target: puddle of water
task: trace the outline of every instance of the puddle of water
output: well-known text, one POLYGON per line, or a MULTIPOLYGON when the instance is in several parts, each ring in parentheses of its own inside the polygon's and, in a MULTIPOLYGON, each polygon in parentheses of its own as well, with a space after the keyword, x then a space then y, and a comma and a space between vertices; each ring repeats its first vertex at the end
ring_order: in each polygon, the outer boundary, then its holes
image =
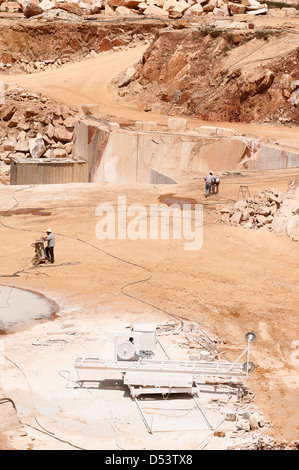
POLYGON ((51 212, 44 211, 44 209, 42 208, 19 208, 21 209, 12 210, 8 212, 6 211, 0 213, 0 217, 1 215, 5 215, 7 217, 14 215, 26 215, 28 214, 42 216, 50 216, 51 214, 51 212))
POLYGON ((159 197, 159 201, 164 204, 169 205, 175 204, 179 205, 182 210, 183 206, 188 204, 191 205, 191 208, 194 209, 196 203, 197 203, 195 199, 191 198, 187 198, 175 196, 174 194, 165 194, 167 195, 162 195, 159 197))
POLYGON ((60 309, 55 302, 40 294, 26 290, 12 287, 0 286, 0 334, 5 334, 31 326, 36 321, 50 320, 56 317, 55 313, 60 309))

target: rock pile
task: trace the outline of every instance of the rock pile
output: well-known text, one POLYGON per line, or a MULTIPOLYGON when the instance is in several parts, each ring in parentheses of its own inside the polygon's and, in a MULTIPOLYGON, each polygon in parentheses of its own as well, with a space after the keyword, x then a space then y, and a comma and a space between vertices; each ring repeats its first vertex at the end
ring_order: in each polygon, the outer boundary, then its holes
POLYGON ((271 188, 260 192, 252 198, 248 198, 245 200, 240 200, 235 203, 233 207, 226 207, 220 210, 221 218, 219 219, 223 222, 227 222, 233 225, 240 225, 248 229, 253 229, 270 228, 275 216, 278 212, 283 201, 282 194, 276 189, 271 188))
POLYGON ((260 432, 257 432, 253 439, 252 443, 233 447, 236 451, 237 449, 248 450, 299 450, 299 441, 289 441, 283 440, 285 441, 278 442, 270 436, 261 434, 260 432))
POLYGON ((72 157, 73 142, 73 133, 78 110, 60 106, 52 102, 48 99, 31 92, 25 91, 19 88, 9 88, 6 93, 6 100, 4 104, 0 105, 0 161, 4 162, 6 165, 10 165, 12 158, 68 158, 72 157))
POLYGON ((272 226, 273 231, 278 234, 284 236, 290 236, 292 240, 298 242, 299 240, 299 179, 294 179, 289 182, 288 189, 281 208, 279 212, 275 217, 272 226))
MULTIPOLYGON (((143 14, 147 16, 164 16, 172 18, 179 18, 183 16, 212 16, 216 15, 217 17, 230 16, 247 13, 258 14, 267 13, 268 9, 267 4, 258 2, 257 0, 235 0, 231 1, 227 0, 158 0, 154 1, 150 0, 145 0, 144 2, 138 3, 137 8, 143 11, 143 14)), ((130 4, 130 0, 126 1, 130 4)))
POLYGON ((70 61, 69 58, 48 59, 43 61, 41 60, 36 61, 24 59, 20 58, 21 59, 15 60, 11 59, 11 61, 6 63, 0 61, 0 71, 5 71, 3 72, 9 73, 13 66, 13 73, 20 73, 29 74, 36 73, 48 70, 53 70, 58 68, 70 61))
POLYGON ((78 0, 72 0, 72 2, 57 2, 54 0, 18 0, 22 13, 28 18, 43 14, 52 10, 66 10, 69 14, 78 16, 104 13, 108 15, 128 16, 135 14, 149 16, 176 18, 180 18, 183 16, 213 15, 220 16, 229 16, 248 13, 256 15, 263 14, 268 12, 268 7, 266 3, 255 0, 86 0, 82 1, 78 0))

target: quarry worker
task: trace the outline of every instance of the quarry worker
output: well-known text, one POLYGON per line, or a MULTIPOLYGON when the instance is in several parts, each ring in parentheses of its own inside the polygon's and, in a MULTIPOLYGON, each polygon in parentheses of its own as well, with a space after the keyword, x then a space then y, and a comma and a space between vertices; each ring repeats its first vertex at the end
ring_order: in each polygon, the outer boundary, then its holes
POLYGON ((212 189, 212 193, 214 194, 218 194, 219 190, 220 179, 218 176, 214 178, 212 189))
POLYGON ((46 248, 45 249, 46 255, 49 260, 53 265, 54 261, 54 253, 55 241, 55 237, 51 229, 48 229, 46 233, 47 233, 47 236, 42 238, 44 239, 43 240, 47 241, 48 243, 46 248))
POLYGON ((213 173, 211 170, 210 172, 205 178, 205 197, 210 196, 211 194, 212 187, 214 180, 213 173))

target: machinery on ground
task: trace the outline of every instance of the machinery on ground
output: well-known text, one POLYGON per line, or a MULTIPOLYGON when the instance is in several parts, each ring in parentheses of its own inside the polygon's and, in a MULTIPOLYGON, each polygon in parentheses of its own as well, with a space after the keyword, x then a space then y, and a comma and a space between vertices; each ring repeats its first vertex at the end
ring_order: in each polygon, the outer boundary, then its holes
POLYGON ((48 257, 47 259, 44 243, 44 241, 40 239, 41 240, 37 240, 30 246, 33 246, 35 250, 35 254, 33 258, 32 259, 32 264, 36 266, 37 265, 41 264, 45 263, 44 264, 48 263, 48 257))
POLYGON ((122 374, 124 383, 129 387, 132 397, 137 397, 143 394, 152 394, 187 393, 193 396, 199 392, 195 382, 195 376, 208 377, 213 376, 231 378, 247 378, 254 369, 254 364, 249 361, 250 346, 256 339, 255 333, 249 331, 245 336, 247 347, 235 362, 223 361, 186 361, 158 360, 154 359, 156 346, 156 325, 147 324, 135 325, 128 331, 113 331, 108 333, 106 342, 101 357, 91 358, 77 358, 74 369, 83 370, 109 370, 116 371, 122 374), (246 363, 238 362, 246 354, 246 363))

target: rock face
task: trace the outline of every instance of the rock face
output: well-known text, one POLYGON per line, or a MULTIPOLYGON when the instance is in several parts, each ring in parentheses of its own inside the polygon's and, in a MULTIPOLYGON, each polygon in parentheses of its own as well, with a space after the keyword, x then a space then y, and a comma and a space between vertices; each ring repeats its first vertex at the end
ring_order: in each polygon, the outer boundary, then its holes
POLYGON ((274 73, 270 70, 266 70, 261 72, 260 72, 252 77, 246 82, 243 83, 240 87, 240 99, 243 101, 247 99, 252 96, 262 93, 268 89, 269 89, 272 84, 275 77, 274 73))
MULTIPOLYGON (((252 122, 257 121, 299 124, 299 116, 297 102, 299 98, 299 87, 292 89, 292 84, 299 75, 299 48, 284 54, 283 58, 276 58, 266 63, 254 65, 248 70, 248 64, 227 70, 227 63, 233 62, 237 52, 245 57, 255 42, 263 48, 268 48, 269 56, 271 55, 270 43, 275 41, 274 35, 269 41, 269 46, 265 45, 264 33, 253 30, 241 31, 229 30, 227 21, 222 21, 218 29, 206 27, 200 31, 187 29, 180 31, 163 31, 155 39, 143 56, 142 64, 138 65, 135 75, 126 90, 133 93, 139 85, 143 88, 138 91, 139 102, 157 102, 167 112, 172 104, 172 111, 185 116, 195 116, 199 119, 207 121, 252 122), (292 70, 292 75, 285 74, 287 70, 292 70), (190 47, 191 43, 197 47, 190 47)), ((261 157, 267 166, 265 151, 261 157)))
POLYGON ((281 207, 279 213, 275 214, 274 219, 272 225, 273 230, 280 235, 289 236, 295 241, 299 241, 299 180, 292 180, 289 184, 288 190, 281 207))
POLYGON ((252 198, 248 198, 245 200, 241 200, 236 202, 233 207, 220 209, 220 220, 223 222, 229 223, 233 225, 239 225, 248 229, 258 229, 265 228, 263 229, 271 228, 274 218, 279 212, 283 201, 282 194, 277 190, 272 188, 260 192, 252 198))

